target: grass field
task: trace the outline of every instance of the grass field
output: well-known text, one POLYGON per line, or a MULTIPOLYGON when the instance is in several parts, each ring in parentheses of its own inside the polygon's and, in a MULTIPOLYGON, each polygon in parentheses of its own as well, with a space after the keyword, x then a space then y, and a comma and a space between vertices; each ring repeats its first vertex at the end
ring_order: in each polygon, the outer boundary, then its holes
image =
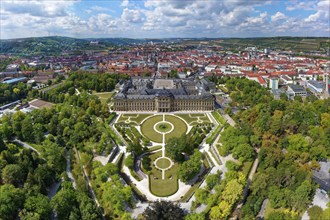
POLYGON ((178 180, 177 178, 178 164, 174 164, 170 169, 166 171, 165 178, 163 181, 162 176, 162 172, 155 167, 153 163, 157 158, 162 156, 162 152, 160 151, 149 155, 149 156, 152 162, 152 168, 151 173, 149 176, 149 185, 151 193, 157 196, 164 197, 169 196, 177 192, 178 188, 178 180))
POLYGON ((159 143, 162 143, 162 134, 159 133, 154 130, 154 125, 158 122, 162 121, 163 120, 163 116, 159 115, 148 118, 146 121, 145 120, 141 126, 141 131, 143 135, 152 141, 159 143))
POLYGON ((148 148, 148 152, 156 151, 157 150, 162 149, 162 146, 160 145, 156 145, 158 146, 155 146, 148 148))
MULTIPOLYGON (((162 134, 161 134, 154 130, 154 125, 159 122, 163 121, 163 117, 162 115, 158 115, 149 118, 143 122, 141 126, 141 130, 144 136, 153 141, 158 143, 162 143, 162 134)), ((165 115, 165 121, 169 122, 174 126, 173 131, 165 135, 165 140, 166 142, 169 138, 176 137, 180 137, 181 135, 186 133, 187 129, 187 127, 185 123, 180 118, 173 116, 169 115, 165 115)))
POLYGON ((156 164, 159 168, 164 169, 168 168, 171 164, 170 160, 169 160, 166 158, 162 158, 158 160, 157 160, 156 164))
POLYGON ((105 92, 99 93, 93 92, 93 95, 98 96, 100 100, 102 103, 106 103, 108 99, 112 97, 114 94, 114 92, 105 92))
POLYGON ((172 123, 174 126, 174 127, 173 131, 165 135, 165 139, 166 141, 171 138, 174 137, 179 137, 187 132, 187 127, 185 123, 180 119, 174 116, 169 115, 165 115, 165 120, 168 122, 172 123))
POLYGON ((215 111, 211 113, 212 115, 217 121, 220 125, 224 125, 226 123, 226 119, 217 111, 215 111))

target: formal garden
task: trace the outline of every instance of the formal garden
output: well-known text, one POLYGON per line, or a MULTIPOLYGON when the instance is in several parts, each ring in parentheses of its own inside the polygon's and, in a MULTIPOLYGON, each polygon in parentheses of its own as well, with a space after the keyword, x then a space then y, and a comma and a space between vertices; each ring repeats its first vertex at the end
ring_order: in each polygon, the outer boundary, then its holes
POLYGON ((208 115, 203 113, 187 114, 129 114, 120 114, 115 123, 115 127, 127 143, 127 150, 132 153, 126 160, 125 164, 130 170, 133 177, 139 181, 143 179, 134 169, 134 162, 141 154, 141 164, 139 169, 148 176, 149 182, 149 189, 152 194, 159 197, 166 197, 175 194, 179 189, 179 181, 187 183, 202 170, 205 168, 203 160, 208 160, 197 149, 204 139, 213 128, 213 124, 208 115))

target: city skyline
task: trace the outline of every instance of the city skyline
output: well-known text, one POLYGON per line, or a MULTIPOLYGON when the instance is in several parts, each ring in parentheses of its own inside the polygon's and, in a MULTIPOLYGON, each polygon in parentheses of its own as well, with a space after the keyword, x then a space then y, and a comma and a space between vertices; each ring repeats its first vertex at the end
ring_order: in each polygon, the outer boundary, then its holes
POLYGON ((284 36, 306 36, 329 37, 330 29, 329 12, 330 2, 326 0, 310 1, 262 1, 256 0, 247 2, 239 0, 208 1, 187 0, 183 1, 167 0, 145 0, 133 1, 129 0, 97 1, 87 1, 83 0, 73 1, 13 1, 3 0, 1 4, 1 15, 0 19, 1 29, 1 39, 29 37, 54 36, 54 35, 81 38, 107 38, 116 37, 139 38, 204 37, 212 38, 233 37, 261 37, 284 36))

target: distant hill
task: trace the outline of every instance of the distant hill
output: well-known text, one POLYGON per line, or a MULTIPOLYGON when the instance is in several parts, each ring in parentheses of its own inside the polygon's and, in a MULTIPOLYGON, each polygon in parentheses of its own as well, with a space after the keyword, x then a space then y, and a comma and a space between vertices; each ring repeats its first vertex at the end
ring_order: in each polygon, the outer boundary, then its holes
MULTIPOLYGON (((222 46, 226 48, 243 49, 247 47, 270 48, 274 49, 299 52, 301 51, 305 52, 310 51, 326 51, 329 46, 330 48, 330 38, 322 37, 319 38, 315 37, 270 37, 268 38, 231 38, 211 39, 208 41, 205 39, 203 39, 203 42, 207 41, 209 45, 216 46, 222 46)), ((189 40, 184 43, 189 44, 194 42, 197 43, 196 40, 189 40)), ((200 43, 198 39, 198 43, 200 43)))
MULTIPOLYGON (((67 37, 54 36, 50 37, 40 37, 26 38, 16 39, 0 40, 0 53, 3 54, 29 55, 56 55, 61 54, 67 52, 71 52, 85 50, 91 50, 101 46, 90 45, 90 41, 86 39, 80 39, 67 37)), ((109 44, 105 44, 107 45, 102 46, 109 46, 109 44)))
POLYGON ((296 52, 319 51, 325 52, 330 46, 330 38, 320 37, 322 38, 308 37, 280 37, 258 38, 163 38, 134 39, 128 38, 90 38, 82 39, 57 36, 53 36, 49 37, 40 37, 16 39, 0 40, 0 54, 29 55, 59 55, 65 53, 78 53, 87 50, 104 50, 114 46, 124 46, 138 44, 142 44, 152 42, 156 43, 167 42, 182 43, 183 45, 198 46, 202 44, 208 46, 221 46, 225 48, 236 49, 241 50, 247 47, 255 46, 261 49, 264 48, 269 48, 281 50, 291 50, 296 52), (99 43, 95 45, 90 44, 91 41, 98 41, 99 43))

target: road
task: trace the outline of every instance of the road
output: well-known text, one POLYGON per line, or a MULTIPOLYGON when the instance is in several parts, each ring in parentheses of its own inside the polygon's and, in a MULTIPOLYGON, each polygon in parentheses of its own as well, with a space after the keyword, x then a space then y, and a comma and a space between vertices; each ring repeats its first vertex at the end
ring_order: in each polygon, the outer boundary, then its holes
POLYGON ((150 152, 145 152, 147 153, 144 153, 140 155, 135 159, 134 166, 134 172, 142 179, 147 179, 148 177, 141 169, 141 158, 145 156, 145 155, 149 153, 150 152))
POLYGON ((237 219, 239 214, 240 210, 245 202, 248 195, 250 185, 251 185, 253 177, 257 169, 259 161, 258 158, 256 158, 253 164, 248 177, 247 182, 244 188, 243 193, 243 198, 237 205, 234 212, 233 213, 233 217, 230 219, 237 219))
POLYGON ((66 173, 68 177, 72 183, 74 188, 76 189, 76 182, 72 174, 71 169, 70 159, 70 155, 66 149, 65 148, 66 160, 66 173))
POLYGON ((262 204, 260 211, 257 216, 258 217, 262 219, 264 219, 265 212, 267 205, 269 201, 268 199, 265 199, 262 204))
MULTIPOLYGON (((62 182, 62 179, 61 181, 53 183, 53 184, 49 186, 47 195, 50 199, 56 195, 57 191, 60 186, 62 182)), ((30 145, 17 139, 14 139, 14 142, 19 144, 25 148, 35 151, 40 157, 40 153, 34 148, 30 145)))
POLYGON ((17 143, 24 147, 25 148, 35 151, 39 156, 41 154, 37 151, 39 150, 37 150, 30 145, 15 138, 13 142, 17 143))
MULTIPOLYGON (((83 167, 83 173, 86 183, 87 183, 90 194, 92 197, 92 198, 96 204, 99 208, 101 212, 102 220, 105 220, 103 209, 101 208, 100 204, 97 199, 89 178, 88 176, 85 168, 83 164, 82 169, 83 167)), ((78 156, 79 161, 79 163, 81 159, 79 151, 75 149, 75 151, 78 156)))

